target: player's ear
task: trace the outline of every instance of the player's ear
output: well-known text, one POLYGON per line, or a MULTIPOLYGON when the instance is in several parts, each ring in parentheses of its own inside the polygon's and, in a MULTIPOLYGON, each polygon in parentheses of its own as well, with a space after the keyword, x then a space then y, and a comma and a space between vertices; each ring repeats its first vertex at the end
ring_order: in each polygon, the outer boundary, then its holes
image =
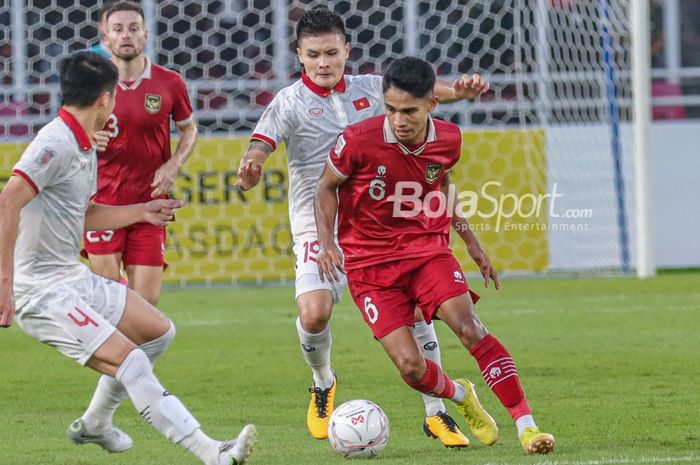
POLYGON ((344 45, 345 59, 348 59, 349 57, 349 49, 350 51, 349 43, 346 41, 344 45))
POLYGON ((429 112, 431 112, 435 109, 437 105, 439 100, 437 96, 435 95, 434 94, 430 100, 429 99, 428 108, 429 112))

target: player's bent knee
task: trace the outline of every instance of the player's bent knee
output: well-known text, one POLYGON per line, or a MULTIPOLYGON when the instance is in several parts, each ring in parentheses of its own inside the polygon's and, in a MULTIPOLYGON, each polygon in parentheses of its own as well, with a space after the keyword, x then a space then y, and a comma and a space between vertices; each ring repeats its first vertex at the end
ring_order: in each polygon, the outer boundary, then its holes
POLYGON ((426 369, 425 363, 418 357, 400 356, 393 359, 400 373, 402 378, 414 382, 418 382, 422 377, 426 369))
POLYGON ((176 334, 175 324, 169 321, 169 328, 163 335, 153 340, 147 342, 139 346, 144 352, 153 364, 168 348, 175 338, 176 334))
POLYGON ((482 339, 486 336, 486 333, 481 326, 475 324, 471 321, 465 322, 458 327, 457 334, 461 342, 465 347, 469 349, 478 343, 482 339))

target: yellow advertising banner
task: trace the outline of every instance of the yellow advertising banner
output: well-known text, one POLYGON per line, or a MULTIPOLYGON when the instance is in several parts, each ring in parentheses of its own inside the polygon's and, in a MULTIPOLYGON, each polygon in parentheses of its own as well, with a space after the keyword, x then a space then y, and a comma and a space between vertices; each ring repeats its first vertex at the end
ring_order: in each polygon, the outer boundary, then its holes
MULTIPOLYGON (((177 213, 177 221, 168 228, 166 283, 174 284, 203 283, 294 282, 294 263, 288 214, 287 193, 288 182, 284 147, 280 147, 266 162, 263 179, 260 185, 248 192, 242 192, 234 188, 238 163, 248 143, 248 137, 201 138, 196 149, 179 178, 172 196, 185 200, 185 206, 177 213)), ((499 130, 495 131, 468 131, 463 133, 462 161, 451 171, 460 209, 469 215, 471 226, 498 270, 533 272, 545 270, 548 264, 545 134, 543 130, 499 130)), ((0 187, 5 182, 26 144, 0 144, 0 187)), ((453 233, 453 247, 466 272, 477 272, 460 240, 453 233)))

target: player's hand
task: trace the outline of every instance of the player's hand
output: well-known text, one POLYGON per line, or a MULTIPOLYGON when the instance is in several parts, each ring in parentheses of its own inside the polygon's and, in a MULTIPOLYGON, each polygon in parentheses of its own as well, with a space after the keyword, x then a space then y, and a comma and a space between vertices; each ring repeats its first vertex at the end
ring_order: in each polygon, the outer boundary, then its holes
POLYGON ((151 185, 154 189, 151 194, 152 199, 168 193, 171 189, 175 182, 179 173, 179 167, 175 158, 171 158, 158 169, 154 175, 154 179, 151 185))
POLYGON ((93 141, 97 152, 104 152, 106 149, 109 142, 110 136, 108 131, 101 130, 93 133, 93 141))
POLYGON ((144 204, 144 221, 159 226, 166 226, 174 220, 174 212, 183 206, 184 202, 182 200, 168 199, 157 199, 144 204))
POLYGON ((247 160, 241 160, 241 164, 238 170, 238 179, 234 186, 244 191, 246 191, 257 185, 260 182, 262 174, 262 164, 256 163, 252 158, 247 160))
POLYGON ((456 98, 461 100, 466 99, 474 99, 478 97, 489 89, 489 84, 485 82, 481 76, 477 74, 470 76, 464 74, 461 78, 453 83, 454 92, 456 98))
POLYGON ((10 327, 13 321, 15 313, 15 306, 13 290, 9 287, 2 287, 0 290, 0 327, 5 328, 10 327))
POLYGON ((326 278, 330 282, 340 282, 340 278, 338 272, 345 274, 344 263, 344 258, 338 247, 334 244, 328 247, 324 247, 322 246, 317 257, 318 262, 319 275, 322 282, 325 282, 326 278))
POLYGON ((468 246, 467 249, 470 256, 478 266, 483 277, 485 286, 487 289, 489 286, 489 281, 493 280, 496 290, 500 289, 501 285, 496 271, 493 267, 489 258, 477 242, 468 246))

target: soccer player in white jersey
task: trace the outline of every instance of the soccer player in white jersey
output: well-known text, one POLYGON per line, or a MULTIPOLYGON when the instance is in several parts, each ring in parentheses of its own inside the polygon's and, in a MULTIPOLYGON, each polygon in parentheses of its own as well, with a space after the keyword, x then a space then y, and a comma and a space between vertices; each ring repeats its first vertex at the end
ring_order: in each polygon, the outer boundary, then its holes
MULTIPOLYGON (((263 163, 282 140, 286 144, 289 178, 289 211, 296 258, 295 296, 299 315, 296 322, 303 355, 313 374, 313 385, 307 415, 307 425, 311 434, 318 439, 326 438, 328 420, 333 410, 337 381, 330 362, 331 337, 329 321, 334 303, 338 303, 345 283, 321 282, 316 261, 319 248, 313 210, 314 190, 333 143, 349 124, 383 113, 382 77, 375 75, 343 75, 349 50, 342 18, 323 6, 305 11, 297 26, 297 53, 302 66, 301 79, 278 93, 263 114, 254 131, 249 145, 240 165, 237 186, 243 190, 253 188, 261 180, 263 163)), ((437 437, 447 447, 465 447, 469 443, 447 412, 443 401, 423 394, 425 406, 424 432, 430 437, 437 437)), ((442 102, 475 98, 489 88, 477 74, 470 78, 466 75, 454 83, 438 81, 434 92, 442 102)), ((419 310, 414 333, 427 357, 440 366, 440 351, 434 328, 423 321, 419 310)))
POLYGON ((9 327, 14 319, 27 335, 55 348, 64 355, 103 374, 88 410, 68 428, 69 438, 76 444, 95 443, 110 452, 122 452, 132 447, 132 438, 112 425, 113 406, 128 397, 145 420, 170 440, 194 454, 206 465, 245 464, 257 437, 253 425, 246 425, 236 439, 222 442, 212 439, 203 432, 198 422, 176 396, 165 389, 153 373, 152 365, 171 343, 175 335, 174 325, 140 296, 119 283, 97 276, 78 260, 83 230, 106 230, 143 222, 164 226, 172 221, 174 211, 182 205, 181 200, 163 199, 128 206, 105 206, 90 202, 96 190, 97 163, 93 134, 103 127, 114 107, 118 71, 112 63, 94 52, 81 51, 67 57, 59 64, 59 78, 63 104, 58 116, 41 130, 14 167, 13 174, 0 195, 0 327, 9 327))

